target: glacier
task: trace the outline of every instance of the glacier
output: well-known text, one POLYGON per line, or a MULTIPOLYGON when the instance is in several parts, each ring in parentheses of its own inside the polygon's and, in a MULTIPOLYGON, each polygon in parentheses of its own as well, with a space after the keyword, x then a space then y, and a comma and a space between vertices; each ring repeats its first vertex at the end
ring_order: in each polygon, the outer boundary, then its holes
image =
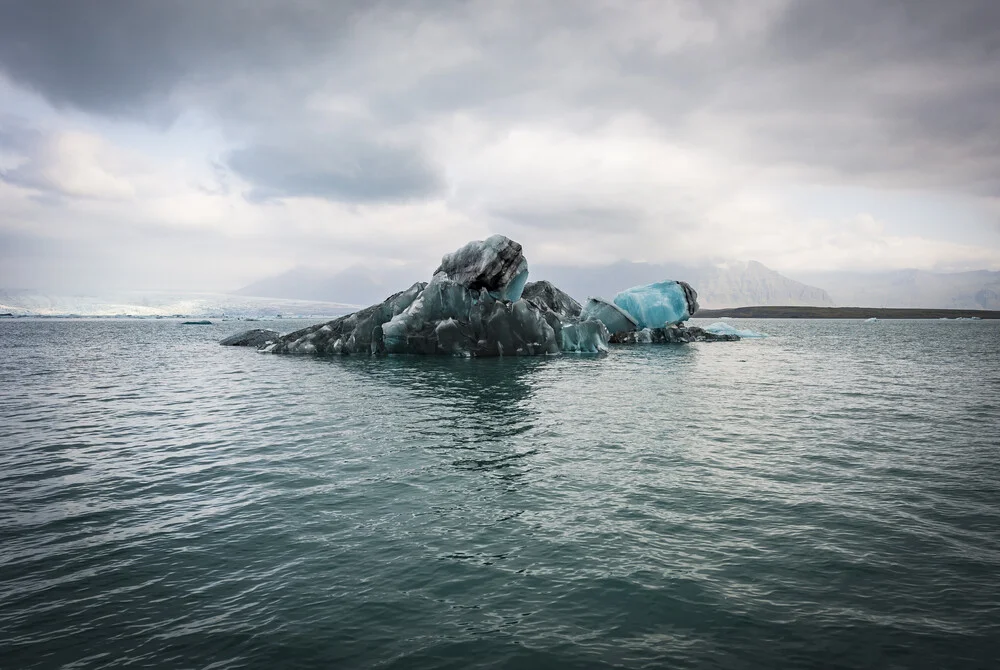
POLYGON ((472 357, 574 353, 600 354, 608 352, 610 343, 675 343, 739 339, 729 335, 718 335, 658 320, 661 315, 688 317, 697 307, 695 291, 683 282, 666 282, 627 290, 616 296, 633 295, 635 301, 621 300, 633 313, 604 298, 590 298, 583 308, 576 300, 547 281, 528 282, 529 269, 520 244, 499 234, 472 242, 444 256, 429 282, 418 282, 378 303, 352 313, 281 336, 271 331, 249 331, 227 338, 222 344, 255 347, 264 353, 343 355, 433 354, 472 357), (639 326, 650 321, 657 327, 639 326), (674 304, 683 299, 684 308, 674 304))
POLYGON ((698 310, 697 293, 688 283, 680 281, 665 281, 641 286, 633 287, 620 292, 612 299, 615 305, 633 317, 639 329, 664 327, 681 323, 690 318, 698 310))

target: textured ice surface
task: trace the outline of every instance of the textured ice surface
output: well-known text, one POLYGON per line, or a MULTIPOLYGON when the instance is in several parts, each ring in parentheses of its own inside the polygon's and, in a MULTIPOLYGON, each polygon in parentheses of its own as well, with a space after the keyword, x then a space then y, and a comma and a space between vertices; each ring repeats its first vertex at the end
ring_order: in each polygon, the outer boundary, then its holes
POLYGON ((634 331, 638 329, 638 323, 632 316, 613 303, 601 298, 590 298, 582 310, 581 320, 596 319, 602 322, 610 333, 634 331))
POLYGON ((610 342, 614 344, 682 344, 700 342, 736 341, 741 339, 738 335, 725 333, 723 334, 713 333, 696 326, 676 325, 666 327, 645 329, 638 331, 616 333, 611 335, 610 342))
POLYGON ((765 333, 759 332, 747 329, 739 329, 725 322, 716 322, 704 328, 705 331, 711 333, 719 335, 735 335, 741 338, 762 338, 769 336, 765 333))
POLYGON ((382 326, 384 353, 437 353, 472 356, 521 355, 554 354, 560 351, 555 331, 539 308, 525 300, 509 301, 497 299, 484 287, 473 290, 439 273, 410 306, 382 326))
POLYGON ((697 295, 693 288, 684 282, 674 281, 664 281, 647 285, 630 288, 617 294, 613 300, 614 304, 632 316, 640 329, 662 327, 680 323, 690 318, 698 310, 697 295))
POLYGON ((604 324, 596 319, 564 323, 559 332, 559 342, 561 350, 568 353, 600 353, 608 351, 609 334, 604 324))
POLYGON ((233 335, 222 340, 219 344, 227 346, 246 346, 259 348, 276 341, 280 336, 279 332, 267 329, 253 329, 233 335))
POLYGON ((435 275, 442 272, 450 279, 472 290, 485 289, 496 299, 515 301, 521 298, 522 292, 528 277, 528 266, 520 244, 502 235, 494 235, 482 241, 472 241, 456 251, 445 255, 435 275))
POLYGON ((310 353, 322 355, 341 354, 370 354, 380 350, 383 324, 402 312, 419 296, 427 284, 420 281, 406 290, 395 294, 382 302, 346 316, 321 324, 317 324, 281 337, 275 344, 267 346, 264 351, 279 353, 310 353))
POLYGON ((523 299, 530 300, 540 306, 545 306, 563 318, 572 318, 580 316, 582 309, 579 303, 566 293, 559 289, 549 282, 543 281, 530 282, 525 285, 522 295, 523 299))

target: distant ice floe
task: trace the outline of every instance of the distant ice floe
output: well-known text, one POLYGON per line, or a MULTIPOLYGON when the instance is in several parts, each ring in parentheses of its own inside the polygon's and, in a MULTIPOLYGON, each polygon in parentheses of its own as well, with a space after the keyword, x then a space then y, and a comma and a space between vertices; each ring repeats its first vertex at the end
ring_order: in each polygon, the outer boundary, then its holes
POLYGON ((865 319, 864 323, 875 323, 879 321, 879 319, 875 317, 872 317, 865 319))
POLYGON ((705 331, 719 335, 735 335, 741 338, 765 338, 770 336, 768 334, 747 329, 740 329, 735 327, 730 324, 721 321, 712 324, 704 328, 705 331))

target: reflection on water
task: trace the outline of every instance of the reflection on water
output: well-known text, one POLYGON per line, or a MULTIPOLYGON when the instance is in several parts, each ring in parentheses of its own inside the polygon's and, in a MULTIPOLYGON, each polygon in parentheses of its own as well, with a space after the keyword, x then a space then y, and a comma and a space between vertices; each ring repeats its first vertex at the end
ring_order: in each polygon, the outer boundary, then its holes
POLYGON ((430 438, 428 448, 454 454, 452 464, 458 468, 491 472, 506 483, 516 482, 530 465, 528 459, 538 451, 526 446, 520 437, 535 429, 539 413, 532 400, 534 383, 545 367, 554 361, 550 357, 478 359, 399 356, 381 360, 359 359, 334 359, 326 362, 358 375, 359 383, 376 387, 393 387, 403 390, 408 414, 416 415, 407 426, 409 435, 430 438))

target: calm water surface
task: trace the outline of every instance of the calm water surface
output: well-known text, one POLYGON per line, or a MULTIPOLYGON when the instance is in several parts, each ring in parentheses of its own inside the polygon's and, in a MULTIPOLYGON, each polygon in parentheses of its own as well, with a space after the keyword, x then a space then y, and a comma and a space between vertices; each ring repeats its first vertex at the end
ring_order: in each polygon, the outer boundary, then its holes
POLYGON ((908 321, 736 321, 773 335, 758 341, 617 349, 605 357, 481 360, 407 358, 327 360, 272 356, 216 345, 245 323, 185 326, 173 321, 8 320, 0 329, 0 667, 261 667, 494 668, 613 667, 736 668, 988 668, 1000 666, 1000 322, 908 321))

